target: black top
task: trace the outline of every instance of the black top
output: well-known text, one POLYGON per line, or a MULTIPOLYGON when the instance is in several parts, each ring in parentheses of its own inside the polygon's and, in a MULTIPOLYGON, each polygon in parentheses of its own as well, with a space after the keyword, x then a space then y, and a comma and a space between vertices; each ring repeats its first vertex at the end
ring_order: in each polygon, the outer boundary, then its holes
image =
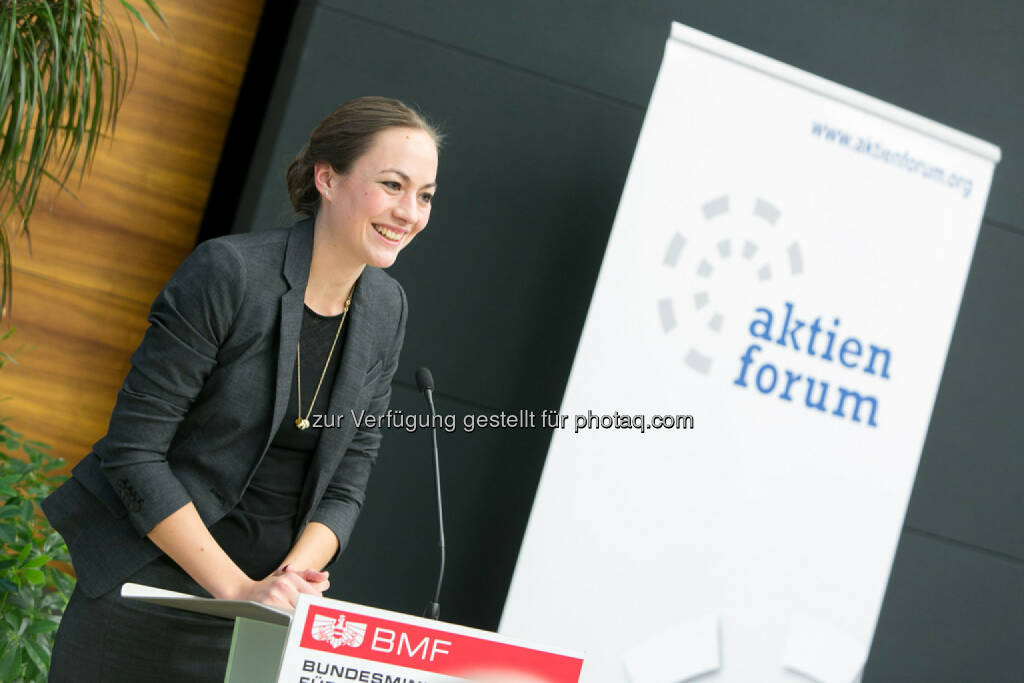
POLYGON ((332 420, 327 414, 329 399, 342 355, 346 323, 331 354, 331 349, 342 316, 322 316, 304 306, 300 340, 301 360, 302 416, 309 414, 310 428, 299 430, 294 422, 299 413, 297 378, 294 373, 288 406, 268 450, 253 475, 238 505, 209 529, 224 550, 251 579, 260 580, 276 570, 295 542, 298 510, 310 459, 317 446, 322 429, 331 428, 332 420), (317 386, 330 352, 330 360, 318 392, 317 386), (316 392, 316 405, 309 406, 316 392))

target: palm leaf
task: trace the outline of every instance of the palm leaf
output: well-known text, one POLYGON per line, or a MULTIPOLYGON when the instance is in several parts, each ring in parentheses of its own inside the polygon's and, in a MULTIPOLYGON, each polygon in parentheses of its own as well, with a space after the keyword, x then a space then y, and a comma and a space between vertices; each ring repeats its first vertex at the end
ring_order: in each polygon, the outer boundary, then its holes
MULTIPOLYGON (((104 0, 43 0, 12 2, 0 1, 0 221, 0 318, 10 316, 12 299, 12 272, 10 239, 20 232, 29 237, 29 221, 44 182, 53 182, 58 193, 68 191, 68 179, 77 169, 80 183, 93 161, 100 141, 113 134, 121 105, 131 84, 135 65, 138 46, 134 28, 136 21, 159 40, 146 16, 131 1, 119 0, 129 17, 133 35, 128 42, 106 9, 104 0)), ((144 0, 145 8, 167 28, 167 20, 154 0, 144 0)))
POLYGON ((139 11, 130 3, 125 0, 121 0, 122 6, 140 22, 150 33, 155 38, 159 41, 159 38, 139 11))

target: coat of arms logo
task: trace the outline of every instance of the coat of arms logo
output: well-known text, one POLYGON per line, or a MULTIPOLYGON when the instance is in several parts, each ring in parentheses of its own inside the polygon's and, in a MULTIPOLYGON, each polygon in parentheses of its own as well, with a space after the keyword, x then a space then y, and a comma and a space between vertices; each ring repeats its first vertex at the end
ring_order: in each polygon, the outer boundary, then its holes
POLYGON ((347 622, 345 614, 340 614, 336 619, 322 614, 316 614, 311 625, 310 634, 314 640, 328 642, 334 649, 340 646, 359 647, 363 642, 367 627, 366 623, 347 622))

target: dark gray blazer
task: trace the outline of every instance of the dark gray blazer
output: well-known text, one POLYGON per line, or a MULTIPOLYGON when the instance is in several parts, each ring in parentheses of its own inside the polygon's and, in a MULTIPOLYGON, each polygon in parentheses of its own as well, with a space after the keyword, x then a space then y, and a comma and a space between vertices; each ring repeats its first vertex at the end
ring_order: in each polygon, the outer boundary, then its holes
MULTIPOLYGON (((161 553, 145 535, 159 522, 191 500, 208 527, 224 516, 239 500, 268 447, 288 403, 312 250, 312 219, 290 228, 223 237, 203 243, 186 259, 151 306, 148 331, 131 359, 131 368, 118 395, 107 433, 74 469, 71 478, 41 504, 45 513, 69 546, 80 586, 92 598, 107 592, 161 553)), ((383 271, 367 266, 354 291, 344 352, 330 399, 329 413, 346 415, 340 428, 324 429, 311 462, 310 477, 301 499, 301 528, 307 521, 320 521, 333 530, 344 549, 355 522, 381 438, 378 429, 356 429, 349 411, 383 414, 387 409, 404 333, 408 305, 401 286, 383 271)))

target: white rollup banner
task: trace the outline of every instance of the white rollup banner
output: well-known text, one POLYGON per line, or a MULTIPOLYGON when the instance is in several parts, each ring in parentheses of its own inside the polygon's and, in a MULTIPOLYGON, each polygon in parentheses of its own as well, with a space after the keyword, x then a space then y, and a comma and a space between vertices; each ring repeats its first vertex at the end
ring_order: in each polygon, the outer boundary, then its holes
POLYGON ((859 677, 875 628, 986 202, 999 148, 888 104, 675 23, 640 135, 561 409, 565 426, 556 428, 503 616, 502 633, 554 642, 586 652, 582 682, 670 683, 690 679, 739 683, 808 680, 851 683, 859 677))

